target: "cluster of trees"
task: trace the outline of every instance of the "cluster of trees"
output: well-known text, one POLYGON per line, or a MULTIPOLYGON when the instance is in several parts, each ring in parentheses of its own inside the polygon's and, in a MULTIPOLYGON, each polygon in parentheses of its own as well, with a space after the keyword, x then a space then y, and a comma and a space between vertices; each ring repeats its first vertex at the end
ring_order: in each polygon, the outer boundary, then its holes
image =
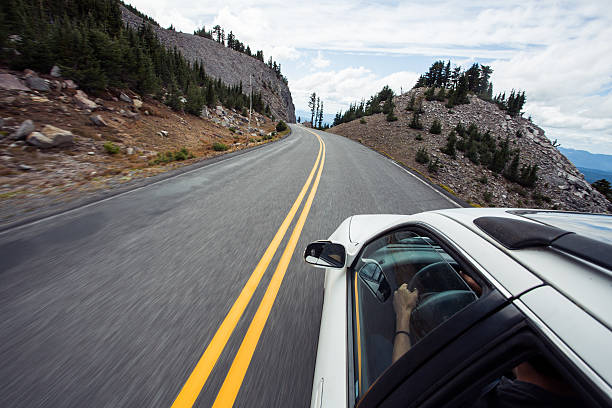
MULTIPOLYGON (((205 26, 199 29, 194 31, 194 35, 209 39, 217 42, 229 48, 252 57, 264 63, 264 56, 263 51, 259 50, 253 53, 249 45, 246 45, 242 42, 238 40, 231 30, 226 37, 225 30, 220 25, 216 25, 209 31, 206 30, 205 26)), ((288 83, 287 78, 281 74, 281 64, 274 61, 271 56, 266 64, 266 65, 275 72, 276 76, 286 84, 288 83)))
POLYGON ((309 97, 308 106, 311 111, 311 124, 313 128, 322 129, 326 129, 330 128, 328 124, 323 125, 323 103, 317 95, 313 92, 309 97))
MULTIPOLYGON (((160 43, 151 26, 144 23, 137 31, 123 26, 118 0, 41 0, 34 2, 23 0, 4 0, 0 7, 0 62, 14 69, 29 68, 47 73, 54 64, 60 66, 63 75, 73 79, 84 89, 95 94, 109 87, 128 87, 140 93, 153 95, 175 109, 199 114, 204 104, 213 106, 219 103, 231 108, 241 109, 248 105, 248 96, 243 93, 242 85, 229 86, 207 75, 202 64, 188 62, 177 49, 168 50, 160 43)), ((253 93, 253 108, 260 113, 269 112, 269 107, 265 107, 260 93, 253 93)))
POLYGON ((379 113, 383 113, 387 115, 387 119, 391 121, 396 120, 398 118, 393 119, 394 116, 393 111, 395 106, 393 102, 394 93, 392 89, 387 86, 384 86, 381 91, 369 98, 367 102, 364 100, 358 103, 354 103, 350 104, 349 109, 344 112, 341 111, 336 114, 334 119, 333 126, 334 126, 367 116, 379 113))
POLYGON ((505 91, 503 94, 499 94, 492 100, 497 104, 500 109, 507 111, 509 115, 513 116, 517 116, 520 114, 524 104, 526 100, 525 92, 516 91, 513 89, 507 99, 506 98, 505 91))
POLYGON ((525 187, 534 187, 538 179, 537 172, 539 166, 529 164, 520 166, 520 149, 511 150, 510 146, 509 137, 504 140, 496 141, 492 136, 488 130, 484 133, 480 132, 476 124, 470 124, 467 128, 460 122, 451 133, 447 136, 447 142, 442 152, 454 158, 457 150, 462 151, 467 158, 475 164, 484 166, 497 173, 502 175, 510 181, 515 182, 525 187))
POLYGON ((425 93, 428 100, 436 100, 443 101, 448 99, 447 106, 449 109, 456 105, 469 103, 468 93, 473 93, 485 100, 491 100, 493 92, 493 85, 490 81, 490 77, 493 72, 490 66, 482 65, 475 63, 468 69, 463 72, 461 66, 455 66, 451 68, 451 64, 450 60, 446 62, 440 60, 433 63, 426 74, 421 75, 414 87, 427 87, 431 88, 425 93), (436 96, 435 92, 436 88, 441 88, 436 96))

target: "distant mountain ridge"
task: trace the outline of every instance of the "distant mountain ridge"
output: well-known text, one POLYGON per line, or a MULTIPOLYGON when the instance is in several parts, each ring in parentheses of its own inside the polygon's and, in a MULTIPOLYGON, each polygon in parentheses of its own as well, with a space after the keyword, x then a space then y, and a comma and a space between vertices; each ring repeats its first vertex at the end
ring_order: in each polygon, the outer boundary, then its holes
MULTIPOLYGON (((295 109, 289 87, 277 75, 273 70, 257 59, 226 47, 214 41, 198 36, 164 29, 151 23, 152 28, 161 42, 169 49, 177 48, 190 62, 201 61, 204 65, 206 74, 214 77, 229 85, 238 85, 242 82, 245 94, 249 92, 249 81, 252 80, 253 91, 261 92, 263 101, 269 105, 273 116, 292 123, 296 122, 295 109)), ((139 28, 143 23, 143 18, 138 16, 123 6, 121 6, 122 20, 132 28, 139 28)))
POLYGON ((584 168, 594 170, 598 170, 607 173, 612 173, 612 155, 596 154, 584 150, 580 150, 569 148, 559 147, 559 151, 565 155, 574 165, 580 168, 584 168))

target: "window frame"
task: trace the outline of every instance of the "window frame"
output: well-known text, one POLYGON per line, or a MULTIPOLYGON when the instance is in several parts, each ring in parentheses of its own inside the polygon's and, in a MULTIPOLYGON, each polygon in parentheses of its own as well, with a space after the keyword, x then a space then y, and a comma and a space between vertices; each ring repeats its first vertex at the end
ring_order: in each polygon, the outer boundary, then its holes
POLYGON ((482 339, 483 326, 487 326, 486 331, 494 330, 499 318, 498 314, 492 315, 479 327, 474 327, 453 345, 448 348, 470 354, 470 358, 461 365, 452 369, 459 373, 453 377, 453 373, 448 370, 429 386, 428 395, 420 400, 414 400, 412 404, 397 403, 398 398, 410 388, 409 379, 394 391, 396 401, 382 401, 375 406, 389 407, 412 406, 426 408, 446 407, 451 408, 472 402, 474 397, 486 386, 505 372, 531 356, 538 355, 545 357, 574 388, 581 397, 591 407, 608 407, 606 396, 565 356, 554 345, 547 337, 543 335, 515 305, 509 304, 504 308, 504 312, 511 312, 516 323, 505 330, 499 331, 498 335, 482 339), (472 343, 473 354, 465 350, 468 343, 472 343), (504 361, 503 365, 498 363, 504 361))
POLYGON ((347 267, 347 323, 347 374, 348 384, 347 388, 349 407, 361 406, 365 399, 366 406, 370 406, 369 400, 377 400, 381 395, 386 394, 397 385, 397 381, 393 380, 395 370, 390 369, 399 365, 408 368, 414 364, 407 364, 403 357, 394 364, 388 367, 369 388, 365 390, 357 397, 356 383, 359 371, 354 341, 357 315, 355 295, 357 276, 356 266, 367 248, 371 243, 384 236, 398 231, 407 230, 430 238, 458 263, 461 269, 468 272, 473 279, 482 287, 480 298, 438 327, 444 330, 434 329, 435 334, 426 341, 416 343, 412 348, 419 348, 420 357, 416 359, 422 363, 450 342, 463 331, 474 324, 492 311, 506 304, 508 300, 481 274, 480 269, 476 267, 464 257, 456 246, 440 236, 441 234, 428 225, 421 222, 404 224, 392 227, 374 236, 364 243, 351 265, 347 267))

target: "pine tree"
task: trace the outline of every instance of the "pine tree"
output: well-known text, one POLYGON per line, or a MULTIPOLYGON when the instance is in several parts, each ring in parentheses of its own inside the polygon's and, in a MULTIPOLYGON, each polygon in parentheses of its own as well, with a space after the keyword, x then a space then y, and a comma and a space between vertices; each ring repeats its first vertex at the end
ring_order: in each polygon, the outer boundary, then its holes
POLYGON ((316 103, 317 97, 316 98, 316 93, 313 92, 310 96, 310 98, 308 104, 309 109, 310 107, 311 113, 311 120, 310 122, 313 127, 314 127, 314 119, 316 103))
POLYGON ((430 133, 435 134, 441 134, 442 129, 440 121, 437 119, 435 119, 432 124, 430 128, 430 133))
POLYGON ((323 114, 323 101, 321 101, 319 113, 318 120, 318 128, 320 129, 322 128, 323 114))
POLYGON ((453 159, 456 158, 456 148, 455 148, 457 141, 456 133, 453 129, 453 131, 451 131, 447 137, 447 142, 445 146, 442 150, 442 152, 452 157, 453 159))

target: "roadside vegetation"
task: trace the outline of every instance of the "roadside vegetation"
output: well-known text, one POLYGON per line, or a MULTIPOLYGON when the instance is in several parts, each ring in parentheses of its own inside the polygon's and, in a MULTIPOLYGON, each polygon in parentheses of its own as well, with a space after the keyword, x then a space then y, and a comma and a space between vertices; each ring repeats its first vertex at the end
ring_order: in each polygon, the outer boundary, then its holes
MULTIPOLYGON (((206 74, 203 65, 199 62, 189 63, 177 49, 169 50, 159 42, 150 24, 157 24, 149 18, 139 13, 148 23, 135 30, 125 26, 121 18, 120 3, 115 0, 92 0, 71 2, 68 7, 65 0, 42 0, 38 2, 28 2, 21 0, 5 0, 0 5, 0 63, 17 70, 30 69, 48 73, 55 64, 60 67, 63 76, 73 79, 86 91, 98 95, 108 88, 129 88, 143 94, 152 95, 175 110, 199 115, 205 105, 212 107, 218 104, 241 111, 249 104, 249 97, 244 92, 242 84, 228 85, 206 74)), ((264 103, 261 93, 255 91, 252 95, 254 111, 270 116, 270 108, 264 103)))

